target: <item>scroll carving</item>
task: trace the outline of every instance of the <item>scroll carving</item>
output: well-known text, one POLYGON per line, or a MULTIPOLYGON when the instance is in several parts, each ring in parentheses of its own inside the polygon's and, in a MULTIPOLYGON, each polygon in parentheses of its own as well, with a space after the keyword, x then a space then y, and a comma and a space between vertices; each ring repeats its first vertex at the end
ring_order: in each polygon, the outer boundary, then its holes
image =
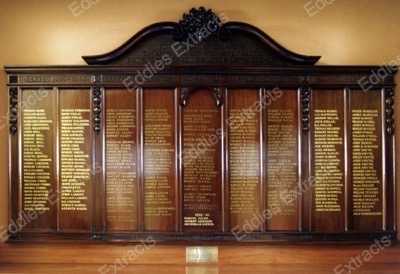
MULTIPOLYGON (((206 88, 214 95, 216 102, 217 106, 222 106, 223 102, 222 97, 222 88, 220 87, 216 87, 212 88, 206 88)), ((188 98, 189 93, 198 88, 189 88, 183 87, 185 88, 181 88, 180 97, 180 103, 182 106, 186 106, 188 98)))

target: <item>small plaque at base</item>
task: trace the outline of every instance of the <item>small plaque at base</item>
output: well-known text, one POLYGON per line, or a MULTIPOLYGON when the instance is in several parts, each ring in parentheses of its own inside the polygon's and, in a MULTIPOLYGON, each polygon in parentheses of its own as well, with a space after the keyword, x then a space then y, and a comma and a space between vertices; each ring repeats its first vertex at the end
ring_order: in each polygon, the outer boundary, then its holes
POLYGON ((199 246, 195 247, 186 247, 186 262, 189 263, 217 263, 218 261, 218 247, 212 246, 213 247, 207 246, 199 246))

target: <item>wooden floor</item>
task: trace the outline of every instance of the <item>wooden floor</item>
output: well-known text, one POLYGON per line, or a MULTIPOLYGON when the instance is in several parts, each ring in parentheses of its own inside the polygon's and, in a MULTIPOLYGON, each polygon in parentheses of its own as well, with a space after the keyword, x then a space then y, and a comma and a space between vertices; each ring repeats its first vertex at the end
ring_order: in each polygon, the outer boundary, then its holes
MULTIPOLYGON (((349 267, 352 273, 400 273, 400 244, 394 243, 389 247, 370 257, 365 257, 366 250, 370 250, 370 245, 269 245, 219 246, 219 264, 185 264, 185 245, 174 246, 157 245, 132 259, 128 256, 134 249, 135 245, 106 245, 98 244, 94 245, 62 244, 0 244, 0 273, 147 273, 193 273, 198 274, 245 273, 249 274, 262 273, 349 273, 349 267), (353 263, 349 262, 354 258, 353 263), (337 267, 337 272, 333 271, 337 267)), ((376 253, 378 249, 372 249, 376 253)))

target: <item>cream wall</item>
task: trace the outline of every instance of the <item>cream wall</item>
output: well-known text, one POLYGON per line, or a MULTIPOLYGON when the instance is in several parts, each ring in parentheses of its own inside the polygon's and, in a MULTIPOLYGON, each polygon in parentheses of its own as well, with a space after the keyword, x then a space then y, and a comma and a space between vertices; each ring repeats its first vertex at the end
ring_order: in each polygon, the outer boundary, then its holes
MULTIPOLYGON (((307 55, 323 55, 319 64, 361 65, 386 63, 400 55, 400 0, 324 0, 331 3, 321 10, 314 8, 312 12, 319 11, 311 18, 303 7, 310 0, 222 0, 216 1, 148 0, 144 1, 122 0, 91 0, 95 5, 85 11, 78 9, 74 13, 83 12, 76 18, 69 8, 74 0, 0 0, 0 65, 45 65, 84 64, 80 56, 99 54, 110 51, 120 45, 142 28, 153 23, 163 21, 178 21, 189 8, 203 6, 213 9, 216 14, 224 13, 232 21, 243 21, 257 26, 278 42, 294 52, 307 55)), ((8 223, 8 160, 7 141, 8 131, 4 124, 4 118, 7 108, 6 78, 4 69, 0 69, 0 226, 8 223)), ((400 129, 400 119, 396 117, 396 127, 400 129)), ((396 96, 395 105, 399 105, 400 96, 396 96)), ((395 139, 399 145, 400 131, 395 139)), ((395 78, 400 84, 400 74, 395 78)), ((400 113, 399 107, 396 114, 400 113)))

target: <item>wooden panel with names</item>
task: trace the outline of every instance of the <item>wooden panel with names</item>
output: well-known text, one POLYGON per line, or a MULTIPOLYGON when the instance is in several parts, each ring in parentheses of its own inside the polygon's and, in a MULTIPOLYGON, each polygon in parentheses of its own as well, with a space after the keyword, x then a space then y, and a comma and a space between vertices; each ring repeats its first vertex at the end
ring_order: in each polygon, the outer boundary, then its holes
POLYGON ((261 150, 260 129, 261 113, 260 109, 253 106, 261 101, 260 91, 256 89, 236 89, 228 91, 228 112, 229 120, 228 124, 229 176, 229 194, 230 226, 233 229, 243 230, 245 225, 246 230, 261 230, 261 223, 259 222, 255 227, 251 224, 251 220, 262 213, 261 204, 261 150))
POLYGON ((130 92, 127 90, 106 90, 106 97, 105 160, 105 165, 106 215, 106 224, 107 230, 137 230, 138 222, 138 204, 137 157, 136 98, 136 92, 130 92))
POLYGON ((312 143, 313 152, 312 156, 315 186, 314 189, 314 226, 316 231, 324 231, 345 230, 345 216, 346 212, 345 203, 344 153, 344 93, 340 90, 315 90, 313 93, 313 129, 313 145, 312 143))
POLYGON ((90 90, 61 90, 59 97, 59 108, 60 156, 60 178, 61 196, 60 229, 81 229, 88 230, 92 228, 92 192, 93 188, 92 181, 92 142, 91 103, 91 99, 90 90))
POLYGON ((144 163, 144 230, 157 230, 170 231, 176 229, 176 209, 177 176, 176 165, 177 159, 175 130, 176 132, 175 119, 175 98, 173 89, 145 89, 143 93, 144 117, 144 153, 143 157, 144 163))
POLYGON ((297 90, 282 90, 282 96, 271 103, 266 112, 266 121, 267 141, 266 145, 267 177, 267 208, 271 213, 267 222, 267 230, 294 230, 298 229, 299 212, 299 203, 301 197, 296 190, 299 178, 298 169, 299 165, 298 160, 298 117, 297 94, 297 90))
POLYGON ((36 90, 24 90, 22 93, 22 164, 22 208, 23 214, 19 217, 20 221, 19 225, 25 228, 48 229, 55 229, 57 225, 56 221, 58 190, 54 167, 55 157, 53 137, 55 125, 53 101, 54 97, 52 90, 40 89, 36 90), (29 218, 24 217, 29 215, 29 218))
POLYGON ((378 231, 382 229, 383 225, 383 206, 382 153, 382 133, 381 129, 382 125, 381 118, 381 96, 379 91, 364 92, 361 90, 353 90, 351 94, 351 155, 352 185, 351 192, 353 229, 360 231, 378 231))
POLYGON ((221 112, 221 108, 217 106, 216 101, 211 91, 203 89, 198 89, 191 92, 188 97, 188 101, 186 106, 182 107, 182 136, 183 140, 182 151, 183 175, 182 173, 183 201, 183 230, 220 231, 222 228, 222 160, 222 148, 221 139, 222 133, 221 112))

